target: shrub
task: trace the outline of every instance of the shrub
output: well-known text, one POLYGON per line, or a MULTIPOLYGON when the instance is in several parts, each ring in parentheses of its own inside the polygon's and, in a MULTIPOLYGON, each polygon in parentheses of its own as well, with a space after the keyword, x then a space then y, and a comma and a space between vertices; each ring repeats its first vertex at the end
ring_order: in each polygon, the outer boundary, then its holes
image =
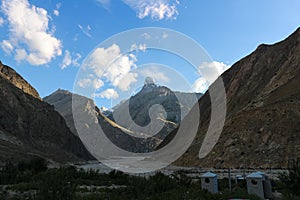
POLYGON ((280 179, 282 185, 281 185, 284 195, 293 199, 298 198, 300 197, 300 158, 289 160, 288 171, 287 173, 282 173, 279 175, 279 179, 280 179))

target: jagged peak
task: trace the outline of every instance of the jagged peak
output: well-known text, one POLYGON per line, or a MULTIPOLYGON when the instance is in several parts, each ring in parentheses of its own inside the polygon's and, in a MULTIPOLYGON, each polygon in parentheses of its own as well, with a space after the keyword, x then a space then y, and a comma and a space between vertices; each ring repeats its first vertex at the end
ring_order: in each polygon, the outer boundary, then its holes
POLYGON ((144 85, 141 91, 142 93, 154 91, 153 90, 158 87, 155 83, 153 78, 149 77, 146 77, 145 80, 144 85))
POLYGON ((153 78, 148 76, 148 77, 145 78, 145 82, 144 85, 150 85, 154 84, 155 85, 154 79, 153 78))
POLYGON ((52 94, 67 94, 68 95, 72 93, 70 91, 59 88, 52 94))

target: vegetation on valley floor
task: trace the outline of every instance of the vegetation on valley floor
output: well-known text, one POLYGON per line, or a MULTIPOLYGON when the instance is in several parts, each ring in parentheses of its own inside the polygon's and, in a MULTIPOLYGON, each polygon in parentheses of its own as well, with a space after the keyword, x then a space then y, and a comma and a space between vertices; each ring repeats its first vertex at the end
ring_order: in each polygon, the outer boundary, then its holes
MULTIPOLYGON (((139 176, 131 176, 118 171, 113 171, 108 174, 102 174, 94 170, 85 171, 71 166, 49 169, 46 162, 41 159, 36 159, 26 162, 21 162, 15 165, 10 162, 0 170, 0 199, 28 199, 37 200, 41 199, 54 200, 88 199, 86 200, 101 199, 193 199, 218 200, 234 198, 247 198, 253 200, 260 198, 247 194, 245 183, 242 182, 237 185, 233 184, 234 185, 232 193, 228 191, 228 179, 220 180, 219 184, 220 194, 212 194, 201 189, 200 182, 193 182, 191 178, 182 173, 172 176, 167 176, 161 173, 156 174, 147 178, 139 176)), ((286 194, 286 199, 296 199, 299 194, 298 190, 300 173, 299 163, 298 161, 291 165, 290 174, 282 174, 276 187, 286 194)))

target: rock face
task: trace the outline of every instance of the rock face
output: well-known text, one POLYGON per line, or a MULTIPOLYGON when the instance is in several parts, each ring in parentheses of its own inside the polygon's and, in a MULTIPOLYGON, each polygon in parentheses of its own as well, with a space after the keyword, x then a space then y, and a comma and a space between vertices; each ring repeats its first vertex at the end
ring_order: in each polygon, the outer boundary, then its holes
POLYGON ((68 91, 60 89, 59 89, 50 95, 44 98, 43 99, 43 100, 51 105, 53 105, 55 109, 65 120, 72 133, 76 136, 78 136, 78 134, 75 127, 72 112, 72 93, 68 91))
MULTIPOLYGON (((150 118, 149 114, 151 106, 155 105, 159 105, 163 106, 155 111, 160 114, 159 119, 165 118, 166 122, 178 125, 182 118, 188 113, 191 108, 197 101, 202 95, 201 93, 189 93, 179 92, 173 91, 168 88, 164 86, 159 86, 155 84, 152 78, 146 77, 144 85, 140 91, 129 99, 114 107, 112 112, 113 118, 118 118, 119 124, 130 129, 132 123, 136 123, 140 126, 145 126, 150 123, 150 118), (129 109, 130 119, 123 117, 123 115, 126 109, 129 109), (162 108, 167 112, 163 114, 162 108)), ((145 132, 152 132, 150 130, 145 132)))
POLYGON ((73 135, 67 126, 64 119, 56 112, 52 106, 38 99, 38 95, 34 88, 27 83, 24 79, 8 66, 2 66, 2 74, 4 69, 6 77, 0 76, 0 159, 0 163, 11 161, 17 161, 38 156, 61 163, 92 159, 92 157, 78 138, 73 135), (15 86, 16 84, 29 93, 27 93, 15 86), (9 75, 13 75, 11 79, 5 78, 9 75))
POLYGON ((14 70, 11 68, 5 65, 4 66, 0 60, 0 76, 8 81, 18 88, 22 90, 26 93, 29 94, 38 99, 41 99, 37 91, 25 80, 14 70))
MULTIPOLYGON (((107 112, 103 113, 95 106, 94 111, 90 111, 93 116, 95 111, 98 118, 98 122, 108 138, 117 146, 125 150, 138 153, 153 151, 170 132, 176 128, 181 119, 181 109, 186 114, 192 104, 191 101, 197 101, 197 98, 202 94, 198 94, 173 92, 168 88, 163 86, 157 86, 152 79, 148 77, 141 91, 127 100, 115 107, 113 112, 107 112), (163 106, 166 112, 166 116, 164 116, 164 112, 160 109, 155 111, 156 117, 152 123, 150 123, 149 108, 154 104, 159 104, 163 106), (176 95, 183 99, 182 104, 179 104, 176 95), (157 124, 162 124, 161 128, 156 132, 157 124), (124 117, 124 112, 129 112, 129 117, 124 117), (154 135, 148 135, 152 132, 158 133, 154 135), (137 128, 133 125, 136 124, 141 127, 137 128)), ((57 111, 64 117, 68 125, 74 134, 78 136, 74 123, 72 112, 72 95, 77 95, 63 90, 59 90, 44 98, 45 101, 54 106, 57 111)), ((90 100, 86 99, 90 104, 95 104, 90 100)))
MULTIPOLYGON (((200 124, 197 135, 193 143, 189 149, 176 163, 182 165, 208 167, 243 167, 247 168, 252 167, 287 167, 288 160, 294 158, 299 157, 300 153, 300 53, 300 28, 284 41, 271 45, 260 45, 253 53, 237 62, 228 70, 222 75, 227 95, 227 115, 224 127, 221 136, 213 150, 203 159, 198 159, 198 153, 209 124, 211 107, 210 102, 209 92, 206 92, 199 102, 201 114, 200 124)), ((163 142, 162 146, 166 144, 172 138, 171 136, 163 142)), ((172 135, 176 134, 175 130, 172 135)))

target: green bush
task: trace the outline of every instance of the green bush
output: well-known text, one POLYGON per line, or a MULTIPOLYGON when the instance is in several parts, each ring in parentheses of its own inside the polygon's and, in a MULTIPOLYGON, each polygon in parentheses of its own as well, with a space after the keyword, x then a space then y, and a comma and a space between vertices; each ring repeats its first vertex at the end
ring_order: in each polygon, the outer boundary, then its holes
POLYGON ((279 176, 279 177, 281 184, 280 186, 282 189, 283 194, 288 198, 295 199, 300 197, 300 158, 298 158, 289 161, 288 169, 288 173, 281 173, 279 176))

